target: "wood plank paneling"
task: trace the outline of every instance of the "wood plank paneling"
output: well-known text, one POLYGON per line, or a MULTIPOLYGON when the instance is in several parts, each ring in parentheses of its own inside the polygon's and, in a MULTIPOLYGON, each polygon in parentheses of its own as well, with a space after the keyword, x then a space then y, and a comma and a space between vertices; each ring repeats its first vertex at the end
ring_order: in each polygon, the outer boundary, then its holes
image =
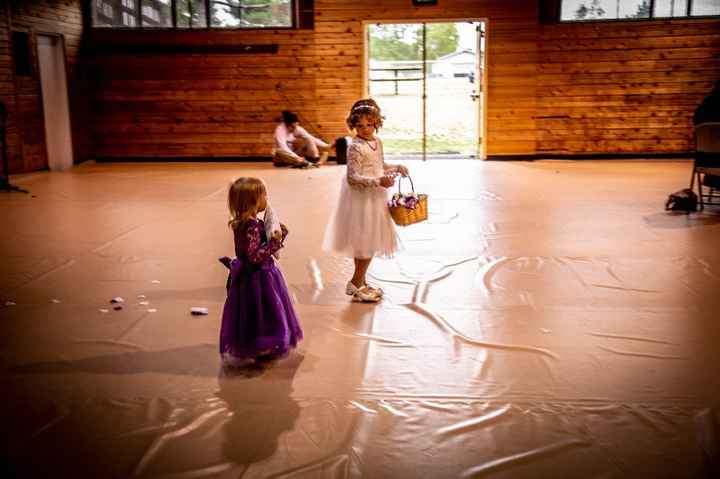
POLYGON ((84 136, 80 131, 84 109, 84 99, 78 66, 83 27, 81 0, 43 0, 25 1, 15 0, 3 2, 2 27, 0 34, 0 52, 0 71, 4 80, 0 80, 0 85, 3 101, 8 105, 10 112, 9 123, 10 169, 12 173, 32 171, 47 168, 42 101, 37 61, 36 34, 55 34, 64 36, 73 139, 76 159, 81 158, 84 145, 84 136), (12 31, 28 32, 34 73, 30 76, 16 76, 10 47, 12 31))
MULTIPOLYGON (((91 48, 87 57, 93 118, 99 119, 91 122, 92 157, 134 156, 146 157, 185 156, 269 156, 272 140, 271 134, 282 109, 297 109, 312 123, 316 123, 318 116, 318 95, 315 90, 316 71, 319 60, 314 41, 314 32, 309 30, 164 32, 128 32, 95 30, 90 33, 91 48), (199 45, 278 44, 277 54, 205 53, 142 54, 142 45, 160 43, 191 46, 199 45), (130 54, 110 53, 113 45, 133 44, 139 47, 138 53, 130 54)), ((344 66, 346 62, 342 59, 331 62, 336 66, 344 66)))
MULTIPOLYGON (((444 0, 440 6, 415 8, 406 0, 374 0, 362 2, 348 2, 344 0, 315 0, 315 30, 168 32, 130 32, 93 30, 89 35, 92 53, 88 60, 93 110, 91 123, 92 157, 133 156, 261 156, 270 154, 272 130, 281 110, 289 108, 300 112, 328 140, 347 134, 344 120, 350 105, 362 95, 363 47, 363 20, 404 21, 436 19, 490 18, 488 59, 491 63, 491 94, 488 107, 502 125, 522 115, 524 128, 502 128, 503 138, 498 150, 492 136, 497 129, 490 129, 489 153, 534 153, 535 77, 537 58, 538 7, 535 0, 515 1, 510 9, 504 0, 444 0), (273 55, 212 54, 128 55, 109 53, 112 46, 129 42, 138 45, 157 43, 201 45, 244 43, 276 43, 279 51, 273 55), (499 69, 496 76, 492 71, 492 64, 502 64, 507 55, 521 55, 525 60, 523 73, 499 69), (524 108, 509 115, 506 100, 522 102, 524 108)), ((512 58, 507 64, 517 65, 517 58, 512 58)))
POLYGON ((541 24, 538 0, 444 0, 434 7, 412 7, 407 0, 368 0, 360 3, 343 0, 316 0, 314 30, 243 31, 124 31, 98 30, 90 32, 87 71, 92 108, 87 137, 93 140, 89 156, 268 156, 272 130, 282 108, 296 110, 317 127, 321 136, 328 140, 346 134, 344 119, 350 104, 362 95, 363 49, 363 22, 487 18, 487 153, 492 156, 615 153, 671 153, 691 151, 691 112, 720 73, 720 21, 703 19, 575 24, 541 24), (222 53, 125 54, 111 51, 114 45, 223 45, 278 44, 278 53, 249 55, 222 53))
POLYGON ((0 69, 2 73, 0 80, 0 100, 5 104, 7 111, 6 139, 8 152, 8 167, 10 174, 23 171, 23 163, 22 146, 17 118, 17 105, 14 69, 11 56, 10 3, 2 2, 0 6, 0 69))
POLYGON ((538 65, 538 75, 537 128, 537 149, 540 154, 630 153, 684 153, 693 151, 692 114, 695 107, 712 88, 714 81, 720 77, 720 19, 683 19, 665 21, 543 25, 540 30, 539 51, 543 61, 538 65))

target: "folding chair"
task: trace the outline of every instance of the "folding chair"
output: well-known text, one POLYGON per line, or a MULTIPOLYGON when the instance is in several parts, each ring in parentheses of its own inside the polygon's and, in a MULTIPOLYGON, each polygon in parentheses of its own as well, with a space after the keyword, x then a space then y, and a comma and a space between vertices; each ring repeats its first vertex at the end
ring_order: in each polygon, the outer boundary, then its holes
POLYGON ((704 205, 720 205, 720 122, 707 122, 695 125, 695 155, 693 171, 691 178, 690 189, 694 191, 694 184, 697 182, 700 210, 704 209, 704 205))

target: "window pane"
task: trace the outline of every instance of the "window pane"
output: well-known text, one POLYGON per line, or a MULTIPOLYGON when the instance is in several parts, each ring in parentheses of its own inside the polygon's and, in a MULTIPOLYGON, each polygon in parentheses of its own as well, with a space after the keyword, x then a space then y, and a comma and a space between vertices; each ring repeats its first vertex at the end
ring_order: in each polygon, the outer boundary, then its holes
POLYGON ((149 28, 167 28, 172 26, 171 0, 142 0, 142 27, 149 28))
POLYGON ((650 18, 650 0, 625 0, 623 1, 618 1, 617 10, 619 14, 616 18, 650 18))
POLYGON ((720 15, 720 0, 693 0, 691 6, 691 16, 715 16, 720 15))
POLYGON ((137 0, 94 0, 91 2, 92 8, 92 14, 93 26, 98 27, 135 27, 137 18, 137 0))
POLYGON ((661 18, 666 17, 683 17, 687 16, 687 0, 655 0, 654 12, 653 16, 661 18))
POLYGON ((210 0, 211 6, 211 26, 215 27, 236 28, 292 27, 292 0, 210 0))
POLYGON ((182 28, 206 28, 206 19, 205 0, 177 0, 177 27, 182 28))
POLYGON ((606 19, 612 19, 616 18, 616 8, 617 0, 562 0, 561 20, 574 20, 576 21, 606 19))
POLYGON ((650 13, 651 0, 562 0, 561 20, 580 21, 622 19, 645 18, 650 18, 650 13))
POLYGON ((216 27, 240 27, 240 17, 239 0, 225 0, 218 2, 210 0, 211 10, 211 26, 216 27))

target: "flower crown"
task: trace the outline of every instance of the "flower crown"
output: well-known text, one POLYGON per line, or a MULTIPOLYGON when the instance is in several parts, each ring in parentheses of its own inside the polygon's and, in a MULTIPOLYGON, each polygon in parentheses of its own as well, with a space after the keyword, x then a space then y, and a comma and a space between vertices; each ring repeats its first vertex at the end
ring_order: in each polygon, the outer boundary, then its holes
POLYGON ((366 109, 375 110, 373 111, 378 111, 378 108, 373 105, 368 103, 369 104, 364 104, 356 105, 356 106, 352 108, 351 113, 353 113, 359 110, 366 109))

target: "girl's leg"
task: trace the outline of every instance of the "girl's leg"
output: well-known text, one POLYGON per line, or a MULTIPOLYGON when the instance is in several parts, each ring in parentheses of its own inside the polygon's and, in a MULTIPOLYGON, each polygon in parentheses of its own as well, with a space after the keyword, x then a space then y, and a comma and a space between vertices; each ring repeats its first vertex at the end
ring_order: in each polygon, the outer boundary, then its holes
POLYGON ((375 303, 380 301, 384 297, 381 289, 369 287, 366 283, 365 276, 371 262, 372 258, 355 258, 355 270, 352 278, 346 289, 346 294, 353 296, 353 301, 364 302, 371 302, 375 303))
POLYGON ((365 283, 365 276, 371 262, 372 258, 354 258, 355 268, 353 276, 351 282, 358 288, 362 287, 365 283))

